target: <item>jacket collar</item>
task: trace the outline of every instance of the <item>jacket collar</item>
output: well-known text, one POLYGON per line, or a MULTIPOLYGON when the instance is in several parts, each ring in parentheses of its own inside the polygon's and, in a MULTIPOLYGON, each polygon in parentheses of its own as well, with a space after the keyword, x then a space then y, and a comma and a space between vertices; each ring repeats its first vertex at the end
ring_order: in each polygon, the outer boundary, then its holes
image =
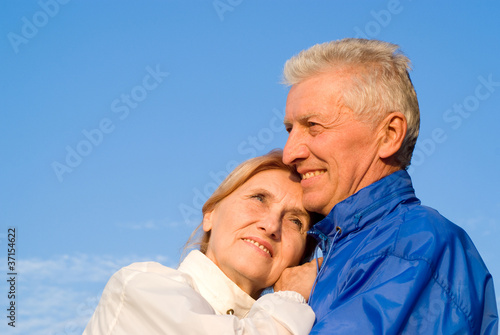
POLYGON ((332 239, 337 240, 344 238, 352 232, 362 229, 365 226, 385 216, 395 208, 399 203, 413 199, 417 201, 409 174, 404 170, 399 170, 358 191, 358 192, 339 203, 335 205, 328 215, 311 229, 310 234, 317 238, 324 253, 333 242, 332 239))
POLYGON ((224 274, 211 260, 198 250, 192 250, 179 266, 178 270, 189 275, 193 280, 194 289, 199 292, 209 303, 213 307, 217 314, 229 314, 231 309, 238 318, 243 318, 247 315, 255 300, 246 293, 224 274))

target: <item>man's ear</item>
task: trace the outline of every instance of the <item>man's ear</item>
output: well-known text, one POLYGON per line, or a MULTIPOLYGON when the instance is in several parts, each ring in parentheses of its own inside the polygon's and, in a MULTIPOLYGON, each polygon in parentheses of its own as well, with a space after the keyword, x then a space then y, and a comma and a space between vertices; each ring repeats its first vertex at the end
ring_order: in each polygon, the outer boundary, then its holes
POLYGON ((211 211, 204 214, 202 223, 203 227, 203 230, 206 232, 210 231, 212 228, 212 215, 214 210, 211 210, 211 211))
POLYGON ((381 140, 378 153, 381 159, 386 159, 392 157, 401 147, 403 141, 406 135, 407 129, 407 122, 405 117, 402 113, 398 112, 393 112, 386 116, 382 122, 380 123, 382 127, 380 130, 381 134, 381 140))

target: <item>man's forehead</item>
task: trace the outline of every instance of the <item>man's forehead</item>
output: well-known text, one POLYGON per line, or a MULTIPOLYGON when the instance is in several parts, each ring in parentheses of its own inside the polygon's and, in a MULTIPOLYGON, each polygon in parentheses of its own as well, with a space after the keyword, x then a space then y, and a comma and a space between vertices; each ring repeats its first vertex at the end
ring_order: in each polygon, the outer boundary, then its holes
POLYGON ((302 96, 297 99, 294 97, 287 100, 284 119, 284 124, 288 125, 295 122, 300 123, 304 123, 309 121, 309 119, 314 119, 321 122, 328 122, 333 118, 335 119, 345 112, 350 109, 345 105, 342 93, 340 91, 338 85, 325 85, 321 88, 315 90, 313 86, 307 89, 314 94, 310 95, 306 95, 302 96))

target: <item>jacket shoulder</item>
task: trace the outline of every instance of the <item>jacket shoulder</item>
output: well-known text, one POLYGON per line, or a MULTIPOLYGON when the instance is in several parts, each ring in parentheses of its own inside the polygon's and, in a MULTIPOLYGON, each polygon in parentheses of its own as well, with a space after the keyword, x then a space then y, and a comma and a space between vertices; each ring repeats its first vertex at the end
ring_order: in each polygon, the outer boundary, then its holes
POLYGON ((141 283, 148 282, 152 284, 160 283, 164 284, 168 282, 176 282, 180 284, 185 284, 192 285, 190 276, 178 270, 163 265, 157 262, 136 262, 120 269, 112 276, 108 284, 113 283, 117 284, 126 288, 134 287, 133 283, 141 283))
POLYGON ((400 218, 400 224, 397 241, 395 247, 395 251, 399 253, 405 258, 420 258, 432 264, 434 259, 442 254, 443 250, 453 245, 460 245, 469 244, 470 240, 464 230, 453 223, 440 214, 437 210, 423 205, 414 205, 407 209, 400 218))

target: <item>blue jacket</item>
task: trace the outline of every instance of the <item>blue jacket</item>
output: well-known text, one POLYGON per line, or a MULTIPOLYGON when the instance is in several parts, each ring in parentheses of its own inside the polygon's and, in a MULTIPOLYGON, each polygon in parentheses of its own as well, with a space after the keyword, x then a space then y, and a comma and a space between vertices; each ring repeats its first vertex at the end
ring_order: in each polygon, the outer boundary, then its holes
POLYGON ((446 219, 433 209, 423 206, 415 196, 410 177, 406 171, 398 171, 368 186, 336 205, 325 219, 316 224, 309 234, 317 238, 323 251, 324 261, 319 273, 309 302, 317 316, 311 334, 491 334, 498 335, 498 315, 492 278, 474 245, 465 231, 446 219))

